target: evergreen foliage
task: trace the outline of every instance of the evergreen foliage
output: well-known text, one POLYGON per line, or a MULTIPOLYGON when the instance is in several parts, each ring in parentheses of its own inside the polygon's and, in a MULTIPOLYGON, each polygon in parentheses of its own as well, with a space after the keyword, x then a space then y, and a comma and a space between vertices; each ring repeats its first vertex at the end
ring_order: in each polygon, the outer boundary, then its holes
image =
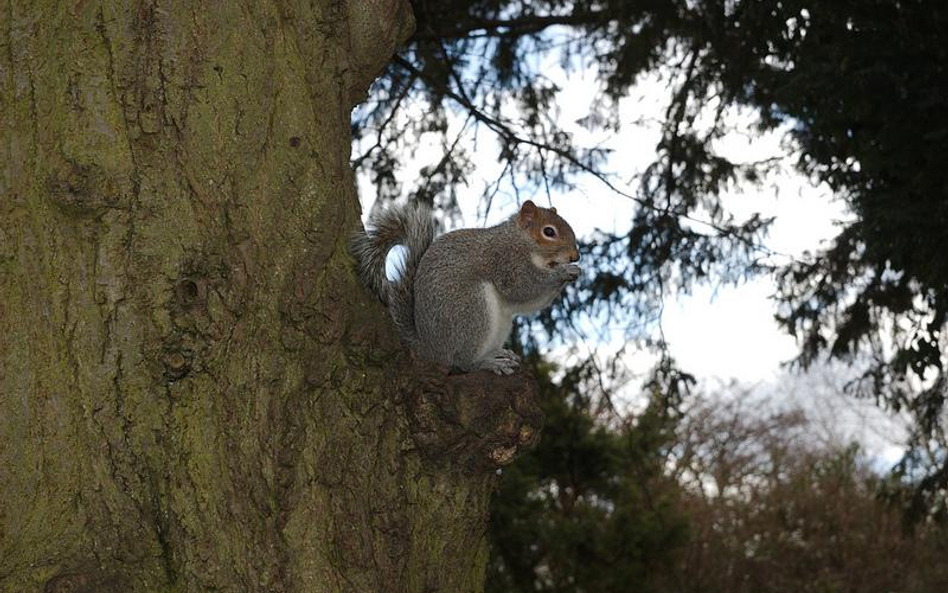
POLYGON ((676 398, 665 397, 676 390, 654 388, 648 407, 633 423, 625 422, 609 426, 588 395, 593 377, 586 366, 566 370, 560 380, 552 380, 556 370, 534 355, 527 361, 538 378, 546 425, 539 446, 506 470, 492 504, 491 521, 492 557, 487 580, 487 592, 506 593, 589 591, 649 591, 656 574, 670 568, 670 557, 685 538, 685 521, 675 502, 676 484, 665 472, 664 464, 674 440, 676 424, 676 398))
POLYGON ((580 284, 543 323, 550 331, 562 331, 572 313, 585 313, 597 319, 621 319, 661 347, 653 320, 664 296, 704 281, 729 282, 771 269, 779 275, 780 322, 802 341, 799 363, 806 366, 827 356, 847 360, 866 371, 852 390, 891 408, 910 411, 916 419, 913 446, 898 475, 919 488, 907 501, 916 516, 947 516, 948 460, 944 452, 946 322, 948 318, 948 201, 946 197, 946 62, 948 6, 938 0, 846 0, 818 3, 801 0, 682 0, 631 2, 627 0, 430 2, 415 0, 417 32, 374 89, 369 103, 354 116, 354 128, 363 148, 354 163, 370 174, 379 197, 387 200, 406 193, 451 212, 459 185, 482 180, 487 207, 501 187, 518 195, 569 190, 580 176, 591 175, 638 205, 628 233, 599 233, 584 247, 584 261, 596 263, 580 284), (854 214, 829 248, 777 268, 760 242, 768 220, 732 218, 720 198, 723 188, 764 178, 775 163, 734 163, 715 152, 715 141, 728 132, 725 113, 736 105, 755 109, 758 130, 788 129, 799 171, 827 184, 854 214), (581 146, 556 121, 558 87, 543 72, 544 60, 557 59, 568 72, 591 66, 599 74, 600 100, 581 123, 591 129, 618 130, 615 104, 644 73, 660 71, 672 88, 654 161, 632 192, 624 192, 608 169, 608 153, 595 146, 581 146), (423 134, 439 134, 445 155, 410 188, 399 187, 395 172, 423 134), (467 148, 490 136, 497 141, 505 167, 499 179, 477 180, 467 148), (430 115, 421 119, 398 116, 408 104, 430 115), (451 113, 464 119, 460 133, 448 125, 451 113))

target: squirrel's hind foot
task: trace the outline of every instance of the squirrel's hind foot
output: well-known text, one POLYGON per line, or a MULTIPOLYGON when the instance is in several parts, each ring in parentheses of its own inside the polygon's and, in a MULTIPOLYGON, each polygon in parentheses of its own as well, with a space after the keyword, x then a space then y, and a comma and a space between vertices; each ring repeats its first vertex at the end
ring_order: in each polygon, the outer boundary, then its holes
POLYGON ((513 373, 520 365, 520 358, 512 351, 505 349, 499 349, 492 352, 483 360, 479 362, 478 368, 481 369, 489 370, 499 375, 508 375, 513 373))

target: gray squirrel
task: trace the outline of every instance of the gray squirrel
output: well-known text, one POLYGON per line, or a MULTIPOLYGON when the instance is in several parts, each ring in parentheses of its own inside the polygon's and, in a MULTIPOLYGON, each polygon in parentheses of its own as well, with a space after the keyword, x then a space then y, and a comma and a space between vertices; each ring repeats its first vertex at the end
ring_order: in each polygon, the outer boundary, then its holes
POLYGON ((527 200, 515 216, 491 228, 457 230, 435 237, 435 224, 430 208, 419 204, 391 207, 373 216, 366 231, 357 233, 352 242, 352 251, 358 262, 361 279, 388 307, 400 338, 418 356, 465 372, 484 369, 500 374, 511 374, 519 365, 520 359, 513 352, 502 347, 511 329, 513 316, 542 310, 551 304, 566 284, 578 278, 581 268, 573 263, 580 259, 575 237, 571 226, 552 209, 539 207, 527 200), (386 274, 386 256, 395 245, 404 245, 406 253, 396 281, 388 281, 386 274))

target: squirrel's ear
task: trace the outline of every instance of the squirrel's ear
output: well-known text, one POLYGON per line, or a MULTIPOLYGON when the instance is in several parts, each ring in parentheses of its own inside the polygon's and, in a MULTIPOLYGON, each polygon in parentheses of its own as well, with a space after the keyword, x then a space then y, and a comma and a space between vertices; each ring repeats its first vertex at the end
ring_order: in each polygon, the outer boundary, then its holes
POLYGON ((526 228, 531 227, 538 215, 538 210, 535 204, 531 200, 527 200, 522 205, 518 217, 519 222, 521 227, 526 228))
POLYGON ((551 213, 556 214, 556 212, 557 212, 555 207, 550 207, 549 209, 551 213))

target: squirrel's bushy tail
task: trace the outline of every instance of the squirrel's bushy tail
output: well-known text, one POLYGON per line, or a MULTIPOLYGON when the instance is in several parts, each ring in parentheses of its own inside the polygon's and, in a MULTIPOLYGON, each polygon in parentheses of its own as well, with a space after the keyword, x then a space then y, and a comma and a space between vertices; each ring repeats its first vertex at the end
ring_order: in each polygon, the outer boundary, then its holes
POLYGON ((352 252, 358 261, 360 275, 364 284, 376 293, 389 309, 399 336, 410 347, 414 347, 418 339, 414 319, 414 281, 416 272, 422 257, 434 239, 436 227, 430 208, 419 203, 400 206, 394 206, 372 216, 365 232, 359 232, 354 236, 351 244, 352 252), (406 252, 399 265, 397 281, 388 281, 386 274, 386 261, 389 250, 398 245, 404 245, 406 252))

